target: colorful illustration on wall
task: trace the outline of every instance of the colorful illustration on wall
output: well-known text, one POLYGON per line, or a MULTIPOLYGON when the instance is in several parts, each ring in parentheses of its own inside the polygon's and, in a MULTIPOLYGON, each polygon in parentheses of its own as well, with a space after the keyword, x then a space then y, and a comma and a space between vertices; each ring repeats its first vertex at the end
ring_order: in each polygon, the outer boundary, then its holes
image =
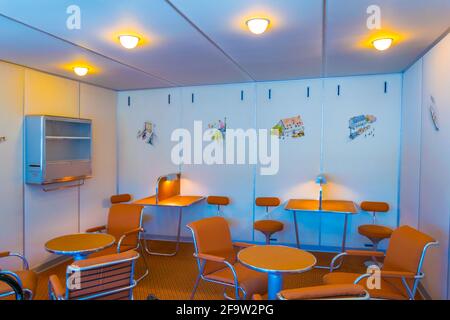
POLYGON ((280 139, 284 139, 288 137, 295 138, 299 138, 305 135, 304 125, 302 119, 300 115, 289 118, 286 118, 279 121, 276 125, 272 127, 273 134, 277 135, 280 139))
POLYGON ((208 124, 208 130, 210 130, 212 135, 212 141, 220 141, 224 139, 226 134, 227 126, 227 118, 225 117, 223 121, 219 119, 217 122, 213 122, 208 124))
POLYGON ((155 125, 153 123, 149 122, 145 122, 144 124, 144 128, 143 130, 139 130, 138 133, 137 138, 140 138, 148 144, 153 145, 154 140, 155 136, 154 129, 155 125))
POLYGON ((431 102, 429 109, 430 111, 431 118, 433 122, 434 126, 437 132, 438 131, 440 130, 439 124, 438 117, 438 115, 436 109, 437 109, 436 106, 435 100, 433 96, 430 96, 431 102))
POLYGON ((361 115, 350 118, 349 122, 349 126, 350 132, 349 139, 353 140, 359 136, 370 137, 375 137, 375 128, 373 124, 376 122, 377 118, 372 115, 361 115))

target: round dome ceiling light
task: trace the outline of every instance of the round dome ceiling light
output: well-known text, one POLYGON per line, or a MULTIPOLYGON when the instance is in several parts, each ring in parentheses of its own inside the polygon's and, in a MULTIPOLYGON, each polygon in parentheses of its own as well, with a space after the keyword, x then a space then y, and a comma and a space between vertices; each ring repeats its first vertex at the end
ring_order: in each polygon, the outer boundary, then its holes
POLYGON ((89 70, 87 67, 83 67, 79 66, 78 67, 74 67, 73 70, 74 71, 76 75, 81 76, 81 77, 87 75, 87 74, 89 70))
POLYGON ((383 39, 378 39, 373 41, 372 43, 375 48, 380 51, 383 51, 388 49, 391 47, 393 40, 392 38, 381 38, 383 39))
POLYGON ((122 46, 127 49, 131 49, 135 48, 138 44, 140 40, 140 38, 136 36, 130 35, 120 35, 119 38, 119 40, 122 46))
POLYGON ((270 23, 270 20, 263 18, 254 18, 247 21, 246 22, 246 23, 248 27, 251 32, 258 35, 264 33, 267 29, 270 23))

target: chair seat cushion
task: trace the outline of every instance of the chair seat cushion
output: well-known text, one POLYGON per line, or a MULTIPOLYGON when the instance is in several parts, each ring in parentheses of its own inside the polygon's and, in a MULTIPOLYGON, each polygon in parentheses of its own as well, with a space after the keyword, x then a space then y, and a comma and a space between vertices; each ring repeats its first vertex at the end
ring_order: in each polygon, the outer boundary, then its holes
POLYGON ((361 225, 358 227, 358 231, 361 235, 365 236, 370 239, 372 238, 375 239, 386 239, 391 237, 393 230, 390 228, 385 226, 368 224, 369 225, 361 225))
POLYGON ((254 224, 254 229, 264 233, 270 233, 268 234, 274 233, 280 231, 282 231, 284 226, 281 222, 273 220, 259 220, 261 221, 256 221, 254 224))
MULTIPOLYGON (((396 280, 390 279, 389 280, 381 279, 380 288, 369 289, 367 285, 367 278, 361 280, 358 284, 364 287, 368 292, 371 298, 379 299, 400 300, 404 300, 408 299, 407 293, 400 280, 396 280)), ((346 284, 352 284, 361 274, 354 273, 336 272, 326 274, 323 278, 323 282, 325 285, 346 284)))
MULTIPOLYGON (((30 290, 34 295, 37 286, 38 278, 36 273, 30 270, 25 270, 21 271, 12 271, 18 275, 22 282, 22 288, 30 290)), ((11 287, 10 287, 6 284, 2 282, 0 282, 0 294, 12 291, 11 287)))
MULTIPOLYGON (((246 299, 251 299, 254 294, 265 294, 267 291, 267 287, 268 279, 267 274, 255 271, 248 268, 239 263, 235 263, 234 267, 238 277, 239 285, 246 293, 246 299)), ((205 276, 205 278, 212 280, 223 282, 233 285, 234 283, 234 277, 229 267, 216 271, 205 276)))

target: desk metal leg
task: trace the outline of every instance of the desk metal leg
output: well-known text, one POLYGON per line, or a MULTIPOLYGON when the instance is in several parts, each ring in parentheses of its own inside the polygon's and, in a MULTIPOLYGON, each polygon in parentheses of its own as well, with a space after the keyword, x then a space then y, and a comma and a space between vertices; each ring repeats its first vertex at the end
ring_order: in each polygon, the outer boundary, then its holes
POLYGON ((296 211, 293 211, 294 222, 295 230, 296 242, 297 248, 300 248, 299 236, 298 231, 298 227, 296 211))
POLYGON ((177 235, 175 251, 171 253, 167 253, 157 252, 152 251, 148 248, 147 241, 144 240, 144 247, 146 252, 151 255, 162 256, 174 256, 178 253, 179 249, 180 241, 181 228, 182 214, 182 207, 180 207, 179 210, 179 215, 178 224, 177 235))
POLYGON ((274 272, 270 272, 268 275, 268 299, 271 300, 277 300, 277 294, 282 290, 283 284, 283 278, 281 273, 274 272))

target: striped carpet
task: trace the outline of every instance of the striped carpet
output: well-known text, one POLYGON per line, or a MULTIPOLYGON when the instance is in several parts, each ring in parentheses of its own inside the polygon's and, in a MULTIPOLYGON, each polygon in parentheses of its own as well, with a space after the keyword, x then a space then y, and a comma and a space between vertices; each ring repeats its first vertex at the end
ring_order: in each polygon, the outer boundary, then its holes
MULTIPOLYGON (((181 243, 179 253, 174 257, 150 256, 146 254, 145 257, 150 269, 150 274, 138 284, 134 291, 134 299, 139 300, 145 299, 151 294, 155 296, 159 299, 168 300, 180 300, 189 299, 198 271, 196 262, 193 256, 193 245, 189 243, 181 243)), ((314 269, 303 274, 289 275, 285 277, 284 284, 284 288, 291 288, 320 285, 322 277, 329 271, 323 269, 314 269)), ((64 282, 67 263, 55 267, 39 274, 39 279, 38 288, 34 299, 48 299, 48 276, 55 274, 64 282)), ((223 287, 219 285, 201 281, 198 289, 195 298, 200 300, 223 299, 223 287)), ((364 272, 363 258, 349 257, 341 269, 342 271, 355 272, 364 272)), ((149 244, 153 250, 162 251, 171 251, 175 243, 150 241, 149 244)), ((318 265, 329 265, 330 260, 335 254, 314 252, 318 261, 318 265)), ((142 274, 144 269, 143 261, 140 259, 137 265, 136 272, 138 276, 142 274)))

